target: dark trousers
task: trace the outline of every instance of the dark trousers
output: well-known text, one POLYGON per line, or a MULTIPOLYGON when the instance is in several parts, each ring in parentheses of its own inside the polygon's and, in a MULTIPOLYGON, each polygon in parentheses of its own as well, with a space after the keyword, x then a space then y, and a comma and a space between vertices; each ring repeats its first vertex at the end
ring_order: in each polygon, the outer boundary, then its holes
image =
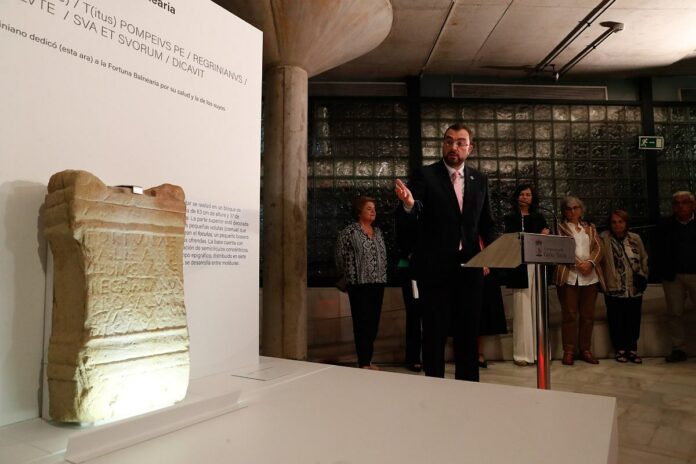
POLYGON ((385 284, 359 284, 349 286, 347 291, 348 293, 352 317, 354 338, 358 360, 358 367, 369 366, 372 360, 374 345, 378 330, 385 284))
POLYGON ((572 285, 567 284, 562 286, 557 287, 557 290, 562 311, 562 342, 564 352, 575 353, 575 348, 578 347, 580 352, 590 351, 591 347, 591 341, 594 323, 595 303, 598 291, 598 284, 584 286, 572 285), (578 327, 578 314, 579 316, 579 330, 578 327))
POLYGON ((405 329, 405 363, 409 365, 421 364, 421 346, 422 334, 420 301, 414 298, 410 271, 406 268, 401 268, 397 271, 400 283, 405 307, 406 318, 405 329))
POLYGON ((483 276, 481 269, 459 269, 453 281, 440 283, 418 284, 423 321, 423 368, 427 376, 443 378, 445 373, 445 347, 448 334, 452 335, 454 340, 455 378, 460 380, 479 381, 478 360, 478 336, 482 294, 483 276))
POLYGON ((607 319, 611 341, 616 351, 637 351, 637 343, 640 333, 642 296, 621 298, 605 295, 605 302, 607 310, 607 319))

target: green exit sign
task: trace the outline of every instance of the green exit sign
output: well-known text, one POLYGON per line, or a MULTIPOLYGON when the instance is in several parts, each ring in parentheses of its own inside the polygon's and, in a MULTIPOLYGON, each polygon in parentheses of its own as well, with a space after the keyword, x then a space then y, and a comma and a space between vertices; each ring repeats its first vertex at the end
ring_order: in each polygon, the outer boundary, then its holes
POLYGON ((648 150, 660 150, 664 149, 664 138, 661 136, 639 136, 639 149, 648 150))

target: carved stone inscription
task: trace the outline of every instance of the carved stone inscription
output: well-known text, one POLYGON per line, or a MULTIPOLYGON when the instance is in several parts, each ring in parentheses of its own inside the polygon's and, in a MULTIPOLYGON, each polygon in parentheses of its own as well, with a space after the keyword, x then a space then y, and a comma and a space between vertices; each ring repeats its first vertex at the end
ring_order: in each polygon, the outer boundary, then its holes
POLYGON ((52 176, 42 214, 44 229, 54 255, 54 301, 52 327, 48 356, 49 411, 52 418, 59 421, 88 422, 132 415, 168 405, 183 398, 187 390, 189 367, 188 342, 183 287, 183 255, 185 212, 184 194, 181 188, 167 184, 145 191, 145 195, 134 195, 128 189, 107 187, 95 177, 83 171, 65 171, 52 176))
POLYGON ((94 230, 84 234, 84 250, 89 263, 86 270, 88 291, 91 297, 88 325, 92 328, 92 335, 99 336, 127 333, 131 331, 157 330, 174 325, 183 327, 186 323, 183 296, 181 261, 168 262, 160 258, 172 255, 175 250, 182 248, 183 237, 152 235, 148 234, 94 230))

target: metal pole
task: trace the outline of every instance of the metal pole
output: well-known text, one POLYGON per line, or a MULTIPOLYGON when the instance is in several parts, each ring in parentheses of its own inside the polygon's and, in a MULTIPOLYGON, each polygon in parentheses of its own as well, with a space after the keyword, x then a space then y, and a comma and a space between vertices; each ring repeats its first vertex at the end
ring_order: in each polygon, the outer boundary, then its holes
POLYGON ((550 365, 551 361, 550 350, 550 345, 548 337, 548 289, 546 280, 546 266, 542 264, 535 264, 536 302, 535 306, 536 316, 537 344, 537 389, 550 389, 550 365))

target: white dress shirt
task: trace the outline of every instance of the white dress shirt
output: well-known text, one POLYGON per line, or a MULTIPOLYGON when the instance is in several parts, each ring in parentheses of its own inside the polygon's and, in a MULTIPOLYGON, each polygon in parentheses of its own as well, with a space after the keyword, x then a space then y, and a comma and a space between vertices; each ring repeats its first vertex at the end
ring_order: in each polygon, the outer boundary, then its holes
MULTIPOLYGON (((582 261, 588 260, 590 257, 590 238, 582 226, 578 232, 576 224, 568 223, 569 226, 572 232, 576 247, 575 250, 575 256, 582 261)), ((593 268, 591 274, 584 276, 571 268, 566 282, 571 285, 587 286, 598 282, 599 280, 597 274, 593 268)))

